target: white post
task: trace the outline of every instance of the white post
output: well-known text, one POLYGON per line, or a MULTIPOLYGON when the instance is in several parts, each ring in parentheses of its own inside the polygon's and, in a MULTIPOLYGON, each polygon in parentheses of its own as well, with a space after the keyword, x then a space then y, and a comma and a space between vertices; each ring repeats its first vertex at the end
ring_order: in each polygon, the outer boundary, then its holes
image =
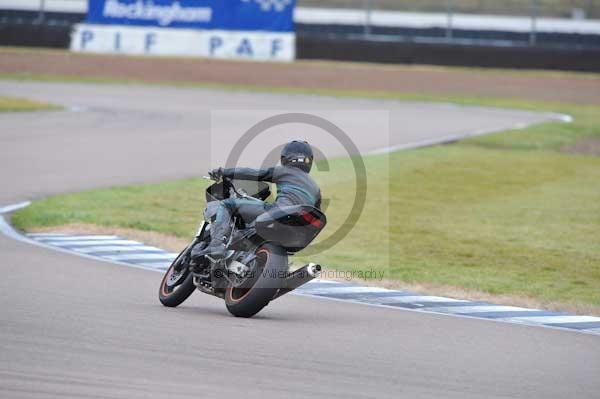
POLYGON ((36 22, 41 23, 45 20, 45 0, 40 0, 40 2, 38 12, 38 17, 36 22))
POLYGON ((446 39, 450 41, 453 37, 453 11, 454 13, 453 6, 453 0, 446 0, 447 12, 447 18, 446 35, 446 39))
POLYGON ((364 0, 365 17, 364 28, 364 32, 365 36, 369 36, 371 33, 372 18, 373 4, 373 0, 364 0))
POLYGON ((536 44, 537 40, 537 25, 538 7, 537 0, 531 0, 531 27, 529 39, 529 43, 532 47, 536 44))

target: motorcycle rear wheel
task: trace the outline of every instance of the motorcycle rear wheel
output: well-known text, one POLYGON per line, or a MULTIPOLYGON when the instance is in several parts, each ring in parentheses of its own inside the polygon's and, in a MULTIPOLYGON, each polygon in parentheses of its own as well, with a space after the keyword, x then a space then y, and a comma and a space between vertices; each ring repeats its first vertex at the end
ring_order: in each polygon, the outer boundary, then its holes
POLYGON ((258 248, 255 252, 257 256, 256 260, 258 263, 252 272, 254 280, 251 284, 246 284, 237 287, 232 283, 228 284, 225 294, 225 302, 228 310, 233 316, 248 318, 253 316, 262 310, 267 305, 277 292, 280 286, 283 277, 287 271, 288 267, 287 253, 284 249, 271 243, 267 243, 258 248))

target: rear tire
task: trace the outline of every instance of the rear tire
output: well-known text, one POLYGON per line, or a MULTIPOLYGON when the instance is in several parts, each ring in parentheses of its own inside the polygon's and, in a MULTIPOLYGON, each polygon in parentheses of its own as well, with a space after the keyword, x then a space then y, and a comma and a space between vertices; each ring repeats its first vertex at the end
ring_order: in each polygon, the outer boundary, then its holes
POLYGON ((178 281, 184 280, 183 281, 173 286, 169 286, 168 280, 173 277, 175 272, 174 269, 185 257, 189 249, 189 246, 178 255, 164 275, 159 288, 159 299, 162 304, 167 307, 176 307, 182 303, 194 292, 196 288, 193 282, 193 276, 188 267, 184 265, 184 269, 181 272, 179 277, 176 276, 178 281))
POLYGON ((265 308, 281 286, 281 281, 288 268, 288 260, 286 251, 282 248, 271 243, 267 243, 258 248, 255 253, 257 257, 258 264, 254 271, 256 280, 249 288, 237 288, 230 284, 228 286, 225 293, 225 302, 228 310, 233 316, 248 318, 253 316, 265 308))

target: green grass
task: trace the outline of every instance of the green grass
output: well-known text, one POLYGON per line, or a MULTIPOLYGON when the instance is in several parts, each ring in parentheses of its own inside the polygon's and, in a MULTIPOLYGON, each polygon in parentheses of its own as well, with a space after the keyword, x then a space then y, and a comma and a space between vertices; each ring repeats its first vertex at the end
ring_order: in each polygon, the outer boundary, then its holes
MULTIPOLYGON (((365 158, 370 195, 361 218, 345 239, 334 247, 310 258, 331 268, 359 271, 373 268, 384 272, 384 277, 412 283, 440 284, 495 294, 526 296, 542 301, 600 306, 600 159, 561 153, 557 150, 582 138, 600 137, 600 106, 536 102, 524 100, 352 92, 321 90, 318 94, 448 102, 568 113, 574 117, 574 123, 548 123, 528 128, 472 138, 453 144, 365 158)), ((13 222, 21 230, 79 222, 161 232, 189 238, 202 217, 204 180, 192 179, 164 183, 111 188, 61 195, 37 201, 14 215, 13 222)), ((329 224, 322 238, 326 238, 343 222, 351 204, 347 199, 353 197, 354 178, 349 159, 330 160, 331 173, 316 173, 324 194, 332 203, 327 212, 329 224)), ((291 92, 303 94, 316 91, 295 89, 291 92)))
POLYGON ((0 96, 0 112, 15 112, 30 111, 51 110, 58 109, 59 107, 46 103, 38 102, 26 99, 15 97, 0 96))
POLYGON ((600 188, 600 161, 596 159, 542 152, 482 148, 474 145, 464 144, 456 146, 440 147, 392 156, 391 170, 398 168, 401 172, 392 177, 391 193, 398 195, 392 201, 391 238, 398 245, 390 256, 401 261, 392 263, 389 273, 393 277, 408 281, 452 285, 497 294, 525 294, 545 300, 580 301, 596 305, 600 304, 600 188))

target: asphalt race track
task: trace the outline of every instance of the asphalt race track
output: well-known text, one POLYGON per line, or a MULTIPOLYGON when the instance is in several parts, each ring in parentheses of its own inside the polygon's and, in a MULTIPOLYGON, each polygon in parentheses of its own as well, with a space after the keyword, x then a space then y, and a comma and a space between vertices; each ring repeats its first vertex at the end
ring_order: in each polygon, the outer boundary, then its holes
MULTIPOLYGON (((30 245, 0 235, 0 255, 2 308, 0 320, 0 398, 76 398, 221 397, 234 395, 246 398, 316 397, 505 398, 598 398, 600 389, 600 339, 596 336, 541 328, 365 306, 289 295, 278 300, 250 321, 231 317, 220 300, 197 293, 178 309, 162 308, 157 299, 158 273, 94 261, 30 245)), ((369 119, 359 112, 338 113, 339 122, 363 152, 439 139, 444 141, 459 133, 476 133, 546 120, 548 116, 519 112, 425 104, 242 93, 157 87, 0 82, 0 95, 16 95, 66 105, 66 111, 39 113, 0 114, 0 207, 64 191, 199 175, 228 153, 226 147, 246 129, 242 119, 226 119, 221 129, 229 134, 210 135, 209 111, 213 109, 318 110, 323 113, 339 109, 389 113, 389 135, 386 122, 369 119), (210 152, 203 143, 211 135, 213 141, 210 152)), ((321 149, 343 154, 324 140, 321 149)))

